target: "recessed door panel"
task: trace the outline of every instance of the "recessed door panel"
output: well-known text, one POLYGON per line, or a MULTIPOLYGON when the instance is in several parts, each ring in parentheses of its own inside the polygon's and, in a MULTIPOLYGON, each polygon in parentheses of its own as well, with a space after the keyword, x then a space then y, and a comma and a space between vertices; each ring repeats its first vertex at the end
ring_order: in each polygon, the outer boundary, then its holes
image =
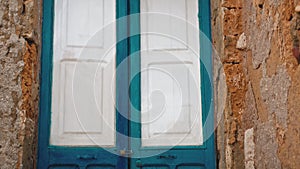
POLYGON ((106 165, 89 165, 89 167, 88 165, 86 169, 115 169, 115 167, 114 166, 106 165))
POLYGON ((201 165, 179 165, 181 166, 177 166, 176 169, 205 169, 205 167, 201 165))
POLYGON ((142 25, 142 32, 145 31, 145 35, 147 38, 141 40, 147 45, 142 47, 153 50, 163 50, 167 49, 172 50, 180 50, 178 49, 185 50, 187 47, 188 36, 187 27, 187 23, 181 21, 186 21, 188 16, 187 5, 187 0, 166 0, 162 1, 158 0, 146 0, 141 2, 141 12, 147 15, 143 16, 141 21, 142 25))
POLYGON ((103 110, 101 110, 103 98, 102 97, 103 86, 100 84, 103 80, 102 76, 102 71, 97 72, 97 63, 79 62, 81 63, 73 62, 64 62, 60 64, 63 67, 64 75, 61 80, 63 81, 64 85, 61 86, 60 90, 65 92, 62 94, 63 98, 61 102, 62 112, 65 112, 61 118, 63 119, 61 126, 63 126, 63 131, 65 134, 72 133, 85 133, 85 132, 90 134, 95 133, 99 133, 103 132, 103 123, 102 116, 103 110), (90 117, 94 117, 91 120, 90 117))
POLYGON ((49 169, 79 169, 79 166, 73 165, 53 165, 48 168, 49 169))
POLYGON ((67 41, 67 45, 71 47, 84 47, 89 40, 98 32, 97 40, 93 41, 90 45, 94 47, 103 47, 103 32, 102 28, 104 27, 104 0, 68 0, 67 2, 66 21, 67 19, 66 26, 66 31, 67 35, 66 37, 67 41))
POLYGON ((157 166, 150 166, 140 167, 143 169, 169 169, 169 167, 165 166, 159 166, 155 165, 157 166))

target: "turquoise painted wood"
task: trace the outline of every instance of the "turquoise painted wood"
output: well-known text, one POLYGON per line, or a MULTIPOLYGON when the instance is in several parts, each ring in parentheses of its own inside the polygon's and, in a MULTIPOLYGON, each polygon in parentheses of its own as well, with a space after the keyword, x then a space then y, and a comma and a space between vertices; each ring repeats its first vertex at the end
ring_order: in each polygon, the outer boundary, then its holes
MULTIPOLYGON (((42 40, 41 72, 40 99, 39 133, 37 163, 37 168, 42 169, 50 168, 51 169, 71 169, 75 168, 98 169, 120 168, 125 169, 129 166, 128 159, 109 152, 101 148, 83 147, 61 147, 49 145, 51 110, 51 99, 52 69, 53 65, 52 61, 53 55, 53 30, 54 8, 54 0, 43 0, 43 17, 42 40)), ((125 135, 128 135, 128 120, 122 116, 129 110, 127 102, 128 98, 128 92, 125 91, 128 89, 128 65, 125 65, 124 70, 118 71, 116 79, 117 82, 116 87, 117 88, 116 92, 117 110, 123 110, 122 115, 117 111, 116 119, 118 122, 116 127, 117 131, 125 135)), ((117 49, 117 66, 128 56, 128 39, 121 39, 127 36, 127 21, 123 22, 117 22, 117 36, 118 40, 117 49)), ((126 0, 117 0, 117 19, 127 15, 128 11, 126 0)), ((117 147, 111 149, 110 151, 118 152, 121 149, 128 148, 128 140, 117 135, 117 147)))
MULTIPOLYGON (((210 23, 210 0, 199 0, 199 28, 202 32, 200 36, 200 45, 201 81, 202 113, 204 128, 203 132, 205 140, 206 140, 202 146, 186 146, 174 147, 165 152, 168 147, 162 147, 142 148, 141 143, 141 124, 135 121, 141 119, 140 111, 141 109, 141 75, 136 73, 141 69, 139 53, 140 47, 140 36, 135 34, 140 28, 140 20, 138 15, 131 16, 130 29, 130 51, 131 57, 130 61, 131 77, 132 79, 130 87, 131 113, 131 117, 135 122, 130 122, 130 136, 135 139, 131 139, 131 148, 135 154, 138 154, 142 156, 157 154, 157 155, 144 158, 130 158, 130 168, 133 169, 176 169, 202 169, 206 168, 211 169, 216 168, 214 137, 214 123, 213 100, 212 75, 212 55, 210 23)), ((129 0, 130 4, 130 14, 139 14, 140 10, 140 0, 129 0)))
MULTIPOLYGON (((117 151, 124 148, 131 149, 136 153, 157 153, 156 156, 145 158, 133 158, 127 159, 108 152, 104 149, 98 148, 79 147, 75 148, 50 146, 49 142, 51 111, 51 95, 52 73, 52 44, 53 36, 54 0, 44 0, 43 5, 43 29, 41 69, 39 132, 38 155, 38 168, 63 169, 83 168, 94 169, 109 169, 113 168, 124 169, 129 168, 133 169, 137 168, 150 169, 202 169, 206 168, 211 169, 216 168, 216 163, 214 137, 213 129, 214 127, 213 102, 212 77, 212 48, 210 45, 211 34, 210 29, 210 0, 199 0, 199 28, 204 33, 200 35, 201 52, 200 50, 201 60, 201 86, 202 106, 204 130, 204 137, 208 138, 203 146, 197 146, 175 147, 166 152, 160 153, 167 147, 160 147, 144 149, 140 149, 141 145, 140 140, 141 134, 140 130, 141 126, 140 123, 133 122, 140 118, 141 101, 140 88, 140 74, 137 74, 129 84, 129 78, 133 76, 132 72, 139 72, 140 66, 139 54, 140 46, 140 35, 130 36, 132 32, 139 31, 139 19, 138 15, 125 19, 117 23, 118 42, 117 47, 117 66, 126 59, 128 54, 138 55, 124 64, 126 66, 117 72, 117 85, 116 94, 118 111, 119 109, 123 113, 117 112, 117 130, 118 132, 136 139, 127 139, 117 136, 117 147, 113 150, 117 151), (125 118, 130 116, 133 121, 129 121, 125 118), (123 114, 127 112, 131 114, 123 114)), ((126 15, 139 13, 139 0, 117 0, 117 17, 119 18, 126 15)))

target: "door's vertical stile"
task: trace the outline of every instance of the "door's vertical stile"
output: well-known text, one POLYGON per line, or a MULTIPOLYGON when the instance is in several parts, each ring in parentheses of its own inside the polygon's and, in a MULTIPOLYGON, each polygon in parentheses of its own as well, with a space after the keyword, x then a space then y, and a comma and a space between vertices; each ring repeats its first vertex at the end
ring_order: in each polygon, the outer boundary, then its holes
MULTIPOLYGON (((130 137, 132 138, 130 142, 130 148, 135 152, 134 156, 138 155, 137 147, 141 147, 140 146, 139 138, 141 137, 139 118, 140 119, 141 102, 140 81, 141 80, 140 73, 141 69, 140 68, 140 1, 138 0, 129 0, 130 8, 130 25, 129 23, 130 29, 130 41, 129 45, 130 53, 130 80, 131 78, 130 87, 130 117, 131 121, 130 126, 130 137)), ((136 166, 135 161, 134 162, 131 158, 131 168, 135 166, 136 166)))
POLYGON ((47 167, 49 162, 49 152, 48 150, 50 133, 50 129, 51 107, 51 95, 52 73, 52 52, 53 32, 54 0, 47 0, 43 2, 43 12, 42 35, 42 47, 41 60, 40 91, 39 119, 38 132, 38 141, 37 162, 37 166, 43 166, 47 167))
MULTIPOLYGON (((117 27, 117 49, 116 72, 116 99, 117 123, 117 141, 118 139, 117 148, 117 154, 121 150, 125 150, 125 151, 129 149, 129 142, 128 138, 129 132, 128 128, 129 126, 129 119, 128 121, 129 113, 129 82, 129 63, 127 58, 128 56, 128 31, 127 27, 128 21, 127 14, 128 16, 128 6, 127 1, 121 0, 117 0, 117 23, 116 21, 117 27)), ((117 164, 117 168, 125 168, 129 165, 127 157, 120 156, 117 164)))
POLYGON ((208 100, 204 100, 203 103, 205 106, 203 111, 205 112, 205 118, 202 119, 205 124, 204 132, 206 140, 207 148, 205 153, 211 157, 206 159, 206 163, 208 168, 216 168, 216 158, 215 135, 214 131, 215 125, 214 101, 213 95, 214 97, 213 82, 213 50, 211 32, 211 21, 210 0, 199 0, 198 6, 199 12, 198 16, 200 21, 199 26, 201 34, 200 35, 200 58, 201 64, 205 64, 201 68, 201 74, 207 72, 205 78, 201 78, 201 83, 204 84, 201 95, 202 95, 202 98, 209 98, 208 100), (207 68, 207 70, 202 69, 207 68), (206 119, 206 124, 204 121, 206 119), (209 89, 211 90, 204 90, 209 89))

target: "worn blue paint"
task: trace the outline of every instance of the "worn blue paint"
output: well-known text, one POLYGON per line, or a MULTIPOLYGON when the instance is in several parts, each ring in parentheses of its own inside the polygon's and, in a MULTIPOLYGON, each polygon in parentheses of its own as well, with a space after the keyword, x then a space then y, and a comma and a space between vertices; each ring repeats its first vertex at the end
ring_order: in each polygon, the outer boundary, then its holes
MULTIPOLYGON (((116 121, 117 129, 117 133, 121 133, 123 135, 128 136, 129 134, 128 128, 129 124, 128 116, 129 110, 128 100, 129 96, 129 83, 128 79, 129 69, 129 65, 126 58, 128 57, 128 41, 127 37, 128 33, 128 27, 127 29, 128 22, 127 18, 128 10, 127 1, 121 0, 117 0, 117 56, 116 60, 117 64, 116 65, 117 70, 116 83, 117 116, 116 121), (118 66, 121 64, 126 66, 118 66), (125 61, 125 63, 121 63, 125 61)), ((120 137, 117 134, 117 141, 116 139, 118 150, 125 149, 129 149, 128 145, 129 145, 127 137, 120 137)), ((125 169, 129 166, 127 158, 120 156, 116 167, 125 169)))
POLYGON ((50 0, 43 0, 43 13, 42 36, 42 50, 41 59, 40 90, 40 102, 39 111, 40 109, 39 118, 39 128, 38 147, 37 164, 38 168, 47 168, 42 166, 48 166, 49 162, 49 156, 48 149, 49 141, 50 123, 51 101, 51 95, 52 73, 52 57, 53 23, 53 17, 54 1, 50 0))
POLYGON ((200 52, 201 70, 201 85, 202 105, 204 105, 203 112, 207 112, 209 114, 205 114, 206 121, 204 125, 204 135, 207 139, 206 144, 207 147, 206 152, 206 159, 206 168, 216 168, 216 155, 215 151, 214 118, 214 108, 213 95, 214 97, 213 90, 213 63, 212 48, 213 50, 211 39, 211 21, 210 0, 199 0, 199 20, 200 20, 199 24, 200 30, 203 34, 200 35, 200 52))

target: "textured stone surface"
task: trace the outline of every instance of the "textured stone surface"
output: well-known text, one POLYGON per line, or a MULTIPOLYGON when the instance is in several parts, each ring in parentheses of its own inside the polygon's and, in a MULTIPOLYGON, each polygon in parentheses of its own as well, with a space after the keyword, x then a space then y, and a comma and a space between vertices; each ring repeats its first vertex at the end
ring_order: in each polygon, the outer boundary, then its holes
POLYGON ((252 128, 247 130, 246 129, 245 134, 244 146, 245 148, 245 169, 255 169, 254 161, 255 155, 255 151, 254 134, 254 129, 252 128))
POLYGON ((224 118, 217 128, 217 142, 218 160, 219 168, 278 168, 297 169, 300 165, 300 114, 299 116, 300 108, 300 68, 299 64, 300 54, 300 14, 295 12, 295 8, 300 2, 287 0, 254 0, 248 1, 222 0, 217 0, 212 2, 212 25, 213 41, 223 63, 226 77, 226 81, 228 89, 226 106, 224 110, 224 118))
POLYGON ((271 77, 264 77, 261 81, 260 85, 261 89, 262 98, 268 109, 269 113, 268 118, 269 116, 270 120, 274 117, 272 115, 274 112, 276 120, 283 128, 287 128, 287 113, 288 111, 287 106, 288 91, 290 86, 291 80, 285 68, 283 67, 279 67, 276 72, 276 74, 271 77))
MULTIPOLYGON (((245 12, 246 12, 248 16, 244 16, 245 20, 247 21, 245 25, 247 30, 248 30, 248 42, 249 40, 248 46, 249 48, 252 52, 252 63, 254 68, 257 69, 261 64, 268 56, 270 52, 271 42, 271 33, 270 33, 276 25, 274 25, 274 18, 269 15, 273 15, 269 10, 265 10, 265 6, 263 9, 261 6, 263 4, 262 2, 252 3, 251 1, 247 1, 245 7, 245 12), (251 42, 255 42, 256 43, 251 43, 251 42)), ((274 5, 274 3, 273 3, 269 5, 274 5)))
POLYGON ((34 168, 35 164, 37 126, 38 104, 38 75, 39 67, 38 60, 39 53, 38 49, 40 45, 39 41, 40 29, 40 1, 34 0, 28 0, 24 1, 16 0, 1 0, 0 4, 0 87, 0 163, 1 169, 22 168, 34 168), (33 36, 25 36, 31 33, 33 36))
POLYGON ((244 33, 242 33, 239 38, 237 42, 236 48, 239 49, 245 49, 247 46, 246 40, 247 38, 244 33))
POLYGON ((253 128, 256 124, 258 119, 257 110, 257 106, 251 83, 249 81, 247 92, 245 98, 247 102, 245 109, 245 111, 242 116, 242 122, 243 120, 242 127, 245 129, 253 128))
POLYGON ((255 140, 255 164, 256 168, 261 169, 270 169, 268 168, 277 169, 281 169, 281 163, 278 157, 277 153, 278 149, 278 145, 276 137, 276 131, 274 127, 273 120, 262 124, 259 124, 256 129, 255 140))

